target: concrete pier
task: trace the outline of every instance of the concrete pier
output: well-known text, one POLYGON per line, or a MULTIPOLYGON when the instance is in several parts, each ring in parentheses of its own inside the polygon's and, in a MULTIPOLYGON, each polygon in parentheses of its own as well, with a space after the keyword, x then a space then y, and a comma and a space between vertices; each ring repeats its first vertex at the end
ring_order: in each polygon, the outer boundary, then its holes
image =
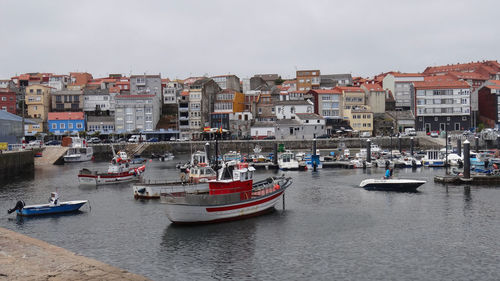
POLYGON ((23 151, 19 152, 5 152, 0 155, 0 180, 5 180, 17 176, 22 175, 33 174, 34 170, 34 151, 23 151))
POLYGON ((92 259, 77 255, 67 250, 33 238, 8 230, 4 228, 0 228, 0 280, 150 280, 146 278, 92 259))

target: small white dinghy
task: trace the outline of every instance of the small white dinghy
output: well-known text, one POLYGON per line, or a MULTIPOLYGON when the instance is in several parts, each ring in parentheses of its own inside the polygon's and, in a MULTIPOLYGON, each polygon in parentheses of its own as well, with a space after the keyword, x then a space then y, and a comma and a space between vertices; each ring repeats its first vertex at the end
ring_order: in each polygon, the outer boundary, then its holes
POLYGON ((360 187, 361 187, 367 190, 374 190, 393 191, 416 192, 417 188, 426 183, 427 182, 422 180, 408 179, 367 179, 360 182, 360 187))

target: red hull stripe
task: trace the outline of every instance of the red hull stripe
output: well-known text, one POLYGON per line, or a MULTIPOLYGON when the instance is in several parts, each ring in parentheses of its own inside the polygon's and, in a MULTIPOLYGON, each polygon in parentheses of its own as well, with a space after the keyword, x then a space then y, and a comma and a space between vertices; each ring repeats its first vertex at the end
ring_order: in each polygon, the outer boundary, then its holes
MULTIPOLYGON (((115 175, 98 175, 102 178, 119 178, 133 176, 133 174, 125 173, 127 174, 115 175)), ((98 178, 98 176, 92 175, 78 175, 78 177, 96 178, 98 178)))
POLYGON ((206 208, 207 212, 214 212, 225 211, 243 208, 261 204, 271 200, 279 196, 283 193, 283 192, 284 191, 280 192, 267 198, 260 200, 243 204, 230 206, 222 207, 206 208))

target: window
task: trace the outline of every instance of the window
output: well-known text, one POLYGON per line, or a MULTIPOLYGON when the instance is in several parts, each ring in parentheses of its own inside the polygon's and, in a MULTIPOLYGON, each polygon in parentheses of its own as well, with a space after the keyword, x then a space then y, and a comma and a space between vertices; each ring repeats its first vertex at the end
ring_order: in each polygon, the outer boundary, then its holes
POLYGON ((6 97, 2 97, 1 100, 3 101, 7 101, 7 98, 6 97))
POLYGON ((55 123, 52 124, 52 129, 57 129, 57 124, 55 123))
POLYGON ((65 124, 64 123, 60 123, 60 129, 65 129, 65 124))
POLYGON ((37 95, 40 95, 42 93, 41 89, 37 89, 36 92, 37 95))
POLYGON ((68 125, 68 129, 73 129, 73 123, 69 123, 68 125))
POLYGON ((463 116, 462 119, 462 121, 467 121, 467 116, 463 116))
POLYGON ((77 123, 76 126, 77 129, 82 129, 83 127, 83 123, 77 123))

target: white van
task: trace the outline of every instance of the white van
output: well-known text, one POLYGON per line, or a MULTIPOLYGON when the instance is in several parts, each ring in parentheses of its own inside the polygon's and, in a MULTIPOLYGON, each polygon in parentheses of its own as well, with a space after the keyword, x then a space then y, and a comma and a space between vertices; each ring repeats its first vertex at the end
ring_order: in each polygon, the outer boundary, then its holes
POLYGON ((416 136, 417 134, 415 129, 413 128, 405 128, 405 132, 407 136, 416 136))
POLYGON ((132 135, 128 140, 128 142, 133 142, 137 143, 137 142, 141 141, 145 142, 146 140, 146 136, 144 135, 132 135))

